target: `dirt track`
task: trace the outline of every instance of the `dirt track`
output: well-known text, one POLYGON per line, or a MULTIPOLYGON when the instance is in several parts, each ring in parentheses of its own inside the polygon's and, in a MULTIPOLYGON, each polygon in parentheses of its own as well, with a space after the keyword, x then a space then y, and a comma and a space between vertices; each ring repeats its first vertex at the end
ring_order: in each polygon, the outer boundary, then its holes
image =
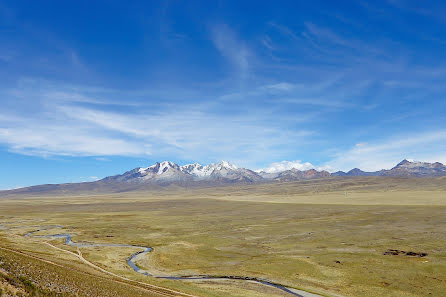
MULTIPOLYGON (((83 257, 81 252, 78 249, 78 254, 67 250, 62 249, 51 244, 47 242, 43 242, 47 245, 53 248, 62 252, 67 253, 76 257, 88 265, 96 269, 113 277, 109 280, 119 283, 137 288, 151 293, 151 296, 157 296, 180 297, 200 297, 196 295, 192 295, 169 289, 133 280, 118 275, 108 271, 90 262, 83 257), (121 279, 121 280, 114 279, 116 278, 121 279)), ((3 247, 0 247, 1 249, 18 254, 22 256, 30 258, 47 263, 48 264, 63 268, 64 266, 45 259, 12 249, 3 247)), ((89 273, 82 272, 82 273, 89 274, 89 273)))

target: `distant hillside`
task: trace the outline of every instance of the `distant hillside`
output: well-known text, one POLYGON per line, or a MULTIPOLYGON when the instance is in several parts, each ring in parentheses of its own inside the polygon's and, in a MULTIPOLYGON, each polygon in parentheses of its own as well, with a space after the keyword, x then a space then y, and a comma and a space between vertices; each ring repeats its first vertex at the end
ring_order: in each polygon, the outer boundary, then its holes
POLYGON ((446 166, 441 163, 414 162, 403 160, 391 169, 372 172, 365 172, 357 168, 345 172, 339 171, 331 174, 326 171, 320 171, 313 169, 303 171, 295 169, 286 170, 279 172, 257 172, 244 168, 240 168, 226 161, 203 166, 197 163, 180 166, 172 162, 166 161, 143 168, 137 168, 118 175, 110 176, 100 180, 92 182, 41 185, 0 192, 0 196, 10 195, 31 194, 36 195, 52 193, 57 194, 84 193, 95 193, 124 192, 142 190, 167 189, 173 187, 194 188, 227 185, 285 182, 319 179, 334 177, 366 177, 370 176, 385 177, 437 177, 446 176, 446 166))
POLYGON ((357 168, 351 170, 347 172, 340 171, 330 174, 333 176, 384 176, 407 177, 435 177, 446 176, 446 167, 444 164, 437 162, 433 163, 409 161, 405 159, 389 170, 383 170, 372 172, 365 172, 357 168))

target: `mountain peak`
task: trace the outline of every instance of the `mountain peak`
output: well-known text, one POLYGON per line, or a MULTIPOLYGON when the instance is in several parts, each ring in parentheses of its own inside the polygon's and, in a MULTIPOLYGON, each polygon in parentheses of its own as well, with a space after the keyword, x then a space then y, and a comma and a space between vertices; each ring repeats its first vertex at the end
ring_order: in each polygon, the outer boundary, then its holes
POLYGON ((211 175, 221 171, 225 171, 229 172, 234 171, 238 169, 235 165, 232 164, 227 161, 222 161, 218 163, 213 163, 205 166, 201 165, 198 163, 188 164, 180 167, 181 171, 191 175, 199 179, 207 179, 211 177, 211 175))
MULTIPOLYGON (((139 167, 118 175, 110 176, 94 182, 60 185, 44 186, 49 191, 59 191, 63 185, 65 189, 102 190, 108 188, 112 191, 126 191, 142 189, 148 189, 152 187, 165 186, 172 184, 188 187, 194 185, 216 185, 238 183, 288 182, 309 179, 334 177, 339 176, 349 177, 360 176, 375 176, 386 177, 390 176, 403 177, 442 177, 446 176, 446 166, 439 162, 431 163, 414 161, 409 159, 405 159, 389 170, 383 170, 372 172, 365 172, 357 168, 355 168, 347 172, 339 171, 331 174, 326 171, 320 171, 313 169, 301 171, 297 169, 290 169, 278 172, 271 173, 265 172, 257 172, 244 168, 239 168, 227 161, 223 161, 204 166, 196 163, 181 166, 169 161, 158 162, 146 168, 139 167)), ((25 191, 33 191, 43 186, 25 188, 25 191)))
POLYGON ((413 163, 414 162, 412 162, 407 159, 405 159, 403 160, 397 164, 394 168, 400 167, 406 165, 413 163))
POLYGON ((380 175, 387 176, 406 176, 419 177, 423 177, 446 176, 446 167, 442 163, 436 162, 434 163, 422 162, 405 159, 396 165, 396 166, 389 170, 383 170, 380 175))
POLYGON ((200 164, 196 162, 192 164, 190 164, 184 165, 180 167, 180 170, 188 174, 199 177, 203 177, 208 175, 206 171, 204 170, 205 166, 203 166, 200 164))
POLYGON ((346 173, 353 174, 361 173, 365 172, 358 168, 354 168, 352 169, 346 173))
POLYGON ((198 168, 203 167, 202 165, 196 162, 193 163, 189 164, 187 164, 180 167, 182 168, 198 168))
POLYGON ((157 174, 160 175, 168 171, 170 170, 168 169, 173 169, 177 171, 181 168, 176 164, 172 162, 168 161, 164 161, 160 163, 158 162, 148 167, 144 168, 140 168, 139 167, 138 172, 143 175, 148 175, 149 173, 153 174, 157 174))
POLYGON ((171 168, 179 170, 180 169, 178 165, 172 162, 168 161, 164 161, 160 163, 160 168, 159 166, 158 174, 161 174, 167 171, 171 168))
POLYGON ((234 165, 227 161, 223 160, 222 161, 218 163, 212 164, 210 165, 214 165, 216 169, 220 170, 224 168, 232 170, 234 170, 238 169, 238 167, 234 165))

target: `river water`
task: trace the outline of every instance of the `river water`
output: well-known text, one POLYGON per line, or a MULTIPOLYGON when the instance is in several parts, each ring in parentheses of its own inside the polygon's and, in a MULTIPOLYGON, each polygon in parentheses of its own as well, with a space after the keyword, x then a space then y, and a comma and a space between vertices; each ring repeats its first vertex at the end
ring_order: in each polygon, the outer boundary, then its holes
MULTIPOLYGON (((39 228, 35 230, 24 234, 25 237, 51 239, 64 239, 64 244, 75 247, 112 247, 133 248, 137 248, 142 250, 131 255, 127 260, 127 264, 136 272, 147 276, 161 279, 180 280, 237 280, 257 283, 276 288, 294 296, 303 297, 321 297, 323 296, 292 288, 261 278, 242 276, 228 276, 206 275, 173 276, 155 276, 137 266, 136 262, 146 254, 152 251, 153 247, 148 247, 135 245, 121 244, 96 243, 86 242, 73 242, 71 234, 63 233, 47 235, 35 235, 36 232, 47 230, 64 228, 60 225, 49 225, 47 226, 31 226, 31 227, 39 228)), ((0 224, 0 229, 29 228, 30 226, 22 227, 11 227, 9 228, 5 226, 7 224, 0 224)))

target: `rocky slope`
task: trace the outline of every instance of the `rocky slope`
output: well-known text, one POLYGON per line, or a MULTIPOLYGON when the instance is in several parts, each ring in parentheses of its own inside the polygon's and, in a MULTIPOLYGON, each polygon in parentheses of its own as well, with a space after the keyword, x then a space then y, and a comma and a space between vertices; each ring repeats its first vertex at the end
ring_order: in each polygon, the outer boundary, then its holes
POLYGON ((429 177, 446 176, 446 166, 441 163, 437 162, 433 163, 421 162, 412 162, 407 160, 403 160, 390 170, 384 170, 380 171, 380 176, 402 176, 425 177, 429 177))
POLYGON ((146 168, 136 168, 121 175, 112 176, 104 179, 101 181, 133 182, 144 183, 151 183, 188 182, 202 181, 213 182, 256 182, 261 181, 264 179, 253 171, 243 168, 239 168, 232 164, 226 161, 211 164, 204 166, 197 163, 180 166, 172 162, 165 161, 160 163, 156 163, 146 168))
POLYGON ((259 175, 266 179, 285 182, 286 181, 292 181, 309 179, 320 178, 325 178, 330 177, 330 173, 326 171, 318 171, 314 169, 305 170, 303 171, 299 170, 292 168, 294 169, 286 170, 281 172, 273 173, 259 172, 259 175))
POLYGON ((355 168, 347 172, 339 171, 336 172, 331 174, 333 176, 378 176, 379 174, 379 172, 367 172, 363 171, 358 168, 355 168))

